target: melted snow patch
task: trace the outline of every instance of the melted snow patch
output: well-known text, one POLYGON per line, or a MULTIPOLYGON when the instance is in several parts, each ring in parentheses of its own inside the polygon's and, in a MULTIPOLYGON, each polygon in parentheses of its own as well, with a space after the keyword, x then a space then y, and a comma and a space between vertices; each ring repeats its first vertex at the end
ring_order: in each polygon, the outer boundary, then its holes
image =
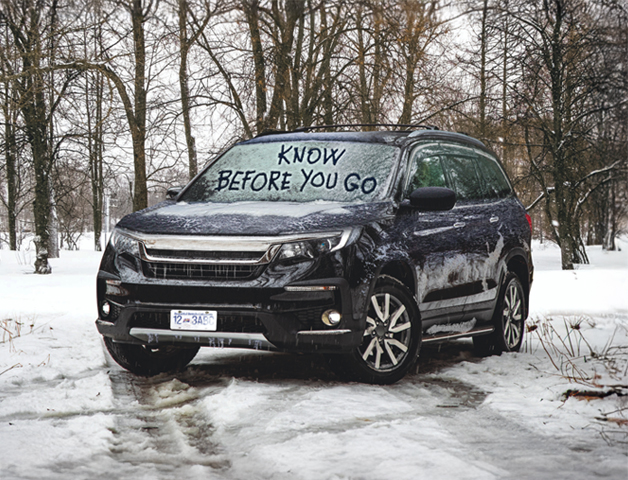
POLYGON ((172 381, 158 385, 154 392, 153 404, 155 408, 166 408, 178 405, 197 399, 199 395, 197 389, 191 387, 187 384, 175 379, 172 380, 172 381))
POLYGON ((426 294, 432 291, 473 282, 480 280, 483 282, 483 290, 488 291, 487 279, 497 279, 500 266, 500 260, 504 244, 503 236, 501 234, 492 253, 487 243, 487 254, 464 254, 460 253, 429 259, 423 268, 417 266, 418 292, 422 303, 426 294))
POLYGON ((478 321, 474 318, 469 321, 455 324, 437 325, 433 325, 425 332, 429 335, 433 335, 444 332, 449 333, 465 333, 471 331, 478 321))

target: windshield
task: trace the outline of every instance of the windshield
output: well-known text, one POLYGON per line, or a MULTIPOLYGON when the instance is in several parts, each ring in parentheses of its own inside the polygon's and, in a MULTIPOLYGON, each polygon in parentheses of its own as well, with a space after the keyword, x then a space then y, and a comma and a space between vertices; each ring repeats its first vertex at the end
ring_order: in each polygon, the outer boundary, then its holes
POLYGON ((388 191, 399 151, 398 147, 369 143, 303 141, 236 145, 215 161, 179 199, 190 202, 205 202, 228 203, 244 201, 267 201, 308 202, 320 200, 338 202, 348 202, 371 201, 382 198, 388 191))

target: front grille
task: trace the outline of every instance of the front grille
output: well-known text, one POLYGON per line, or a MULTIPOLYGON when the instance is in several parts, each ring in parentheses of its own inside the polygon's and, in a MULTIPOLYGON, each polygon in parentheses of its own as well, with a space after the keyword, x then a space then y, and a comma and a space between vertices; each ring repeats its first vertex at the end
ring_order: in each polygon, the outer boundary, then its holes
POLYGON ((146 248, 146 252, 149 256, 163 259, 184 259, 188 260, 192 259, 207 260, 259 260, 265 255, 266 251, 204 251, 182 250, 175 250, 153 249, 146 248))
MULTIPOLYGON (((218 318, 217 331, 221 332, 240 333, 265 333, 265 328, 262 322, 253 315, 246 315, 224 314, 219 313, 218 318)), ((170 316, 169 312, 135 312, 132 317, 129 324, 130 327, 146 328, 170 330, 170 316)))
POLYGON ((176 263, 148 262, 143 261, 142 264, 144 275, 149 278, 174 279, 190 279, 209 280, 213 279, 228 280, 235 280, 252 278, 260 274, 263 268, 258 265, 215 265, 176 263))

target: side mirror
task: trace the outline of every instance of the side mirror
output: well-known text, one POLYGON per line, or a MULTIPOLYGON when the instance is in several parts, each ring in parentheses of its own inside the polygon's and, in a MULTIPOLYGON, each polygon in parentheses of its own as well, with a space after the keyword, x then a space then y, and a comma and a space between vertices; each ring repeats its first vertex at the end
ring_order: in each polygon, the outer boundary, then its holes
POLYGON ((438 187, 422 187, 413 191, 410 196, 410 204, 414 207, 421 211, 444 211, 451 210, 454 206, 456 202, 456 195, 454 191, 448 188, 438 187))
POLYGON ((182 191, 183 187, 179 186, 175 187, 172 187, 168 189, 166 195, 166 199, 172 199, 176 198, 181 191, 182 191))

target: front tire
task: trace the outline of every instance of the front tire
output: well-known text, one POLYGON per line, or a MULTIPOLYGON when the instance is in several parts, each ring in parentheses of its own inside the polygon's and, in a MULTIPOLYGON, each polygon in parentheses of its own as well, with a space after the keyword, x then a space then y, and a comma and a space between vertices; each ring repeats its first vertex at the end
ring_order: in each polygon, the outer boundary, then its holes
POLYGON ((492 334, 473 338, 474 346, 477 353, 481 355, 501 354, 503 352, 515 352, 519 351, 523 340, 525 323, 527 312, 526 298, 521 282, 515 273, 509 272, 504 280, 493 317, 494 332, 492 334))
POLYGON ((362 345, 354 349, 350 354, 335 357, 331 360, 340 374, 351 379, 374 384, 391 384, 401 379, 416 361, 420 347, 422 335, 419 311, 412 295, 402 282, 388 276, 382 276, 378 280, 370 299, 362 345))
POLYGON ((191 362, 197 353, 200 347, 196 346, 192 347, 165 346, 153 347, 145 345, 139 345, 114 342, 110 337, 104 337, 104 342, 107 349, 113 359, 122 367, 137 375, 144 376, 153 376, 162 373, 180 371, 191 362))

